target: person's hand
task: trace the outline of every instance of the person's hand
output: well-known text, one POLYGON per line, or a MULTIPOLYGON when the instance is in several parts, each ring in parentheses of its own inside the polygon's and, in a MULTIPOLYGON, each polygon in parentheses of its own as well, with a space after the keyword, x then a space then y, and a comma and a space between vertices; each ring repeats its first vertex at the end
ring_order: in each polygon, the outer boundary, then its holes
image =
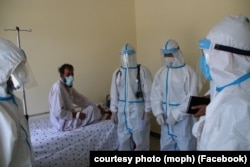
POLYGON ((97 107, 100 111, 103 116, 106 112, 106 110, 100 105, 97 106, 97 107))
POLYGON ((80 120, 84 120, 86 118, 86 114, 84 113, 79 112, 80 114, 79 113, 79 118, 80 120))
POLYGON ((73 118, 77 118, 81 120, 85 119, 86 118, 86 114, 85 113, 77 112, 73 111, 75 112, 72 112, 73 116, 73 118))
POLYGON ((198 112, 192 116, 197 117, 198 117, 202 116, 206 114, 206 109, 207 105, 199 105, 197 106, 192 106, 191 109, 198 109, 198 112))
POLYGON ((171 114, 167 117, 166 122, 166 123, 170 125, 174 125, 176 122, 176 121, 172 114, 171 114))
POLYGON ((156 116, 156 120, 159 125, 164 125, 165 123, 163 114, 159 114, 156 116))
POLYGON ((117 112, 112 112, 111 119, 116 125, 118 122, 117 112))

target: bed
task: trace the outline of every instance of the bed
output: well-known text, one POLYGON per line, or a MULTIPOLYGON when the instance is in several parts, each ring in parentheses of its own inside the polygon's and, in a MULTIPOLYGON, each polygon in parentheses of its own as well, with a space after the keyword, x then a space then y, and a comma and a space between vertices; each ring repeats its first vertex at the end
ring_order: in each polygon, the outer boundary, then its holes
POLYGON ((49 114, 38 119, 29 119, 29 124, 31 139, 31 141, 33 148, 35 160, 35 166, 38 167, 85 167, 89 166, 90 162, 90 151, 109 150, 118 150, 118 142, 116 129, 117 129, 116 125, 110 120, 103 120, 97 123, 90 125, 71 131, 64 132, 60 132, 53 128, 51 124, 49 118, 49 114))

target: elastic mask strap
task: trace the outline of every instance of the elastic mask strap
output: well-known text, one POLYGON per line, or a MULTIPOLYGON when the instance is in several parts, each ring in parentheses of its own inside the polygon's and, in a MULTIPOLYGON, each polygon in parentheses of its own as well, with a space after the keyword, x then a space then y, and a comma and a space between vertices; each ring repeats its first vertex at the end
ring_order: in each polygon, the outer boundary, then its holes
POLYGON ((250 56, 250 51, 246 50, 244 50, 236 48, 223 45, 217 44, 215 44, 214 49, 219 50, 226 51, 227 52, 231 52, 237 54, 246 56, 250 56))
POLYGON ((244 75, 231 83, 221 87, 216 87, 216 90, 219 92, 223 90, 225 88, 229 86, 230 86, 234 85, 239 84, 244 81, 248 79, 249 77, 250 79, 250 73, 248 73, 244 75))
MULTIPOLYGON (((246 56, 250 56, 250 52, 249 50, 245 50, 232 47, 219 44, 215 44, 214 47, 214 49, 224 51, 233 53, 246 56)), ((200 39, 199 42, 199 48, 202 49, 210 49, 211 45, 211 41, 207 39, 200 39)))

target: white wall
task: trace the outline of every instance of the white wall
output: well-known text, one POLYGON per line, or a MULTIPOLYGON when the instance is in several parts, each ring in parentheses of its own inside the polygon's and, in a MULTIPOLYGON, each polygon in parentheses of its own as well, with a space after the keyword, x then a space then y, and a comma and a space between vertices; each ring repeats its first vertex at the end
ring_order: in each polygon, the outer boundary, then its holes
POLYGON ((27 29, 31 28, 33 32, 20 32, 21 46, 26 52, 30 66, 38 83, 37 87, 26 90, 28 110, 29 114, 33 114, 48 111, 48 94, 52 85, 59 77, 57 70, 59 66, 65 63, 70 63, 74 65, 75 69, 75 79, 74 86, 83 94, 97 102, 104 102, 106 96, 109 92, 111 81, 112 73, 120 64, 119 51, 127 41, 136 46, 135 23, 135 11, 134 0, 124 0, 120 1, 116 0, 42 0, 38 1, 28 0, 0 0, 0 36, 8 39, 16 43, 16 32, 2 31, 3 27, 10 28, 14 28, 18 26, 22 29, 27 29))
MULTIPOLYGON (((250 17, 250 0, 176 0, 135 0, 136 18, 136 34, 138 59, 140 63, 146 65, 151 71, 153 75, 154 75, 161 65, 161 57, 160 50, 165 43, 170 38, 175 39, 179 44, 187 64, 191 65, 196 70, 198 70, 198 59, 200 55, 198 48, 198 40, 205 37, 212 26, 214 25, 226 16, 237 14, 243 14, 250 17)), ((156 123, 154 118, 152 122, 152 130, 158 132, 160 131, 159 127, 156 123)), ((208 85, 204 85, 206 87, 202 90, 202 94, 208 89, 208 85)))
MULTIPOLYGON (((104 98, 109 92, 112 73, 120 64, 119 52, 125 42, 129 42, 137 48, 138 62, 148 67, 153 75, 161 67, 160 49, 168 38, 172 38, 178 41, 183 52, 186 63, 196 68, 199 55, 199 51, 197 47, 199 39, 204 37, 211 27, 226 16, 232 14, 237 14, 241 13, 250 17, 249 0, 157 0, 65 0, 42 0, 38 1, 30 0, 0 0, 0 36, 8 39, 16 43, 16 32, 2 31, 3 27, 10 28, 14 28, 18 26, 22 29, 27 29, 31 28, 33 32, 21 32, 21 47, 26 51, 30 65, 38 83, 37 87, 27 90, 28 110, 30 114, 33 114, 48 111, 48 93, 52 84, 59 78, 57 68, 64 63, 72 63, 75 67, 75 87, 81 92, 92 99, 99 102, 104 102, 104 98)), ((159 128, 153 117, 152 131, 159 132, 159 128)))

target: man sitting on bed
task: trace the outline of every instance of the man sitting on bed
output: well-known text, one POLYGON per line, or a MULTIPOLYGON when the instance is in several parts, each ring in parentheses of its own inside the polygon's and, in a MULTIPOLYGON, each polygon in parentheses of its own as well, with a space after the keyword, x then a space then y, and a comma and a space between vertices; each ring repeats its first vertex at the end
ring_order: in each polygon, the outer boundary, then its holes
POLYGON ((60 79, 54 83, 50 91, 49 95, 49 99, 50 119, 54 127, 61 131, 67 131, 98 122, 98 121, 102 120, 105 115, 105 109, 100 105, 98 105, 83 95, 79 93, 76 89, 73 88, 74 72, 74 67, 70 64, 63 64, 58 70, 60 74, 60 79), (80 106, 83 110, 79 112, 76 111, 74 105, 80 106))

